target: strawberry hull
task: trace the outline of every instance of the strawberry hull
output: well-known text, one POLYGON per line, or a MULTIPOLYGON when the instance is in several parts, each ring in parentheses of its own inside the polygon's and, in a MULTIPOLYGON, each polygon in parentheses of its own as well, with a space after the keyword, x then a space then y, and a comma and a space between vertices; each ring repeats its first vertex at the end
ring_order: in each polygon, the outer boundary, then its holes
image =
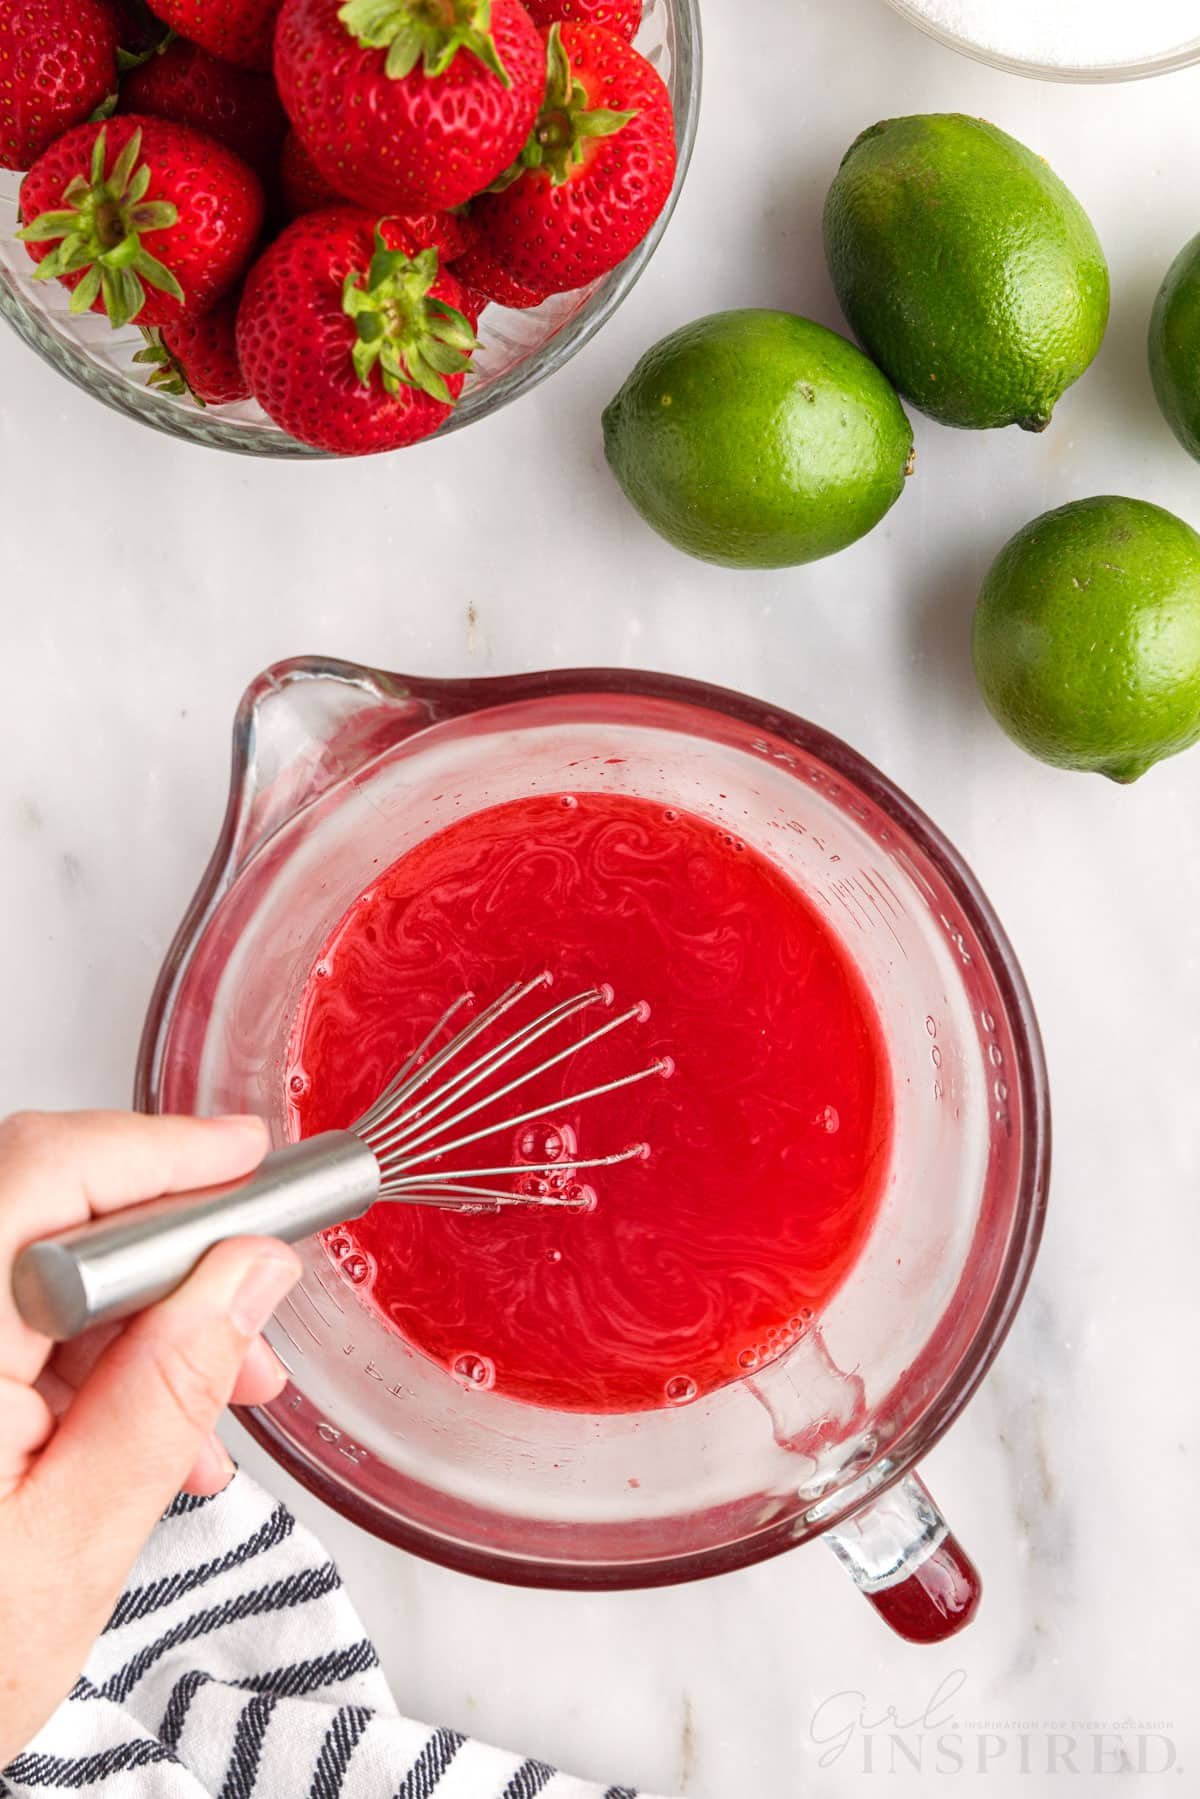
POLYGON ((613 33, 598 26, 554 26, 548 40, 550 76, 546 102, 517 175, 501 191, 483 194, 471 209, 479 234, 479 248, 520 287, 545 295, 589 285, 623 261, 648 233, 670 198, 676 167, 674 119, 668 89, 646 59, 613 33))
POLYGON ((537 115, 545 84, 544 47, 520 0, 492 0, 489 37, 508 77, 508 86, 471 51, 460 47, 443 73, 428 75, 420 61, 404 76, 389 75, 386 49, 361 47, 340 19, 340 0, 284 0, 276 34, 275 73, 283 105, 318 171, 331 188, 374 210, 407 212, 455 208, 486 188, 521 152, 537 115))
MULTIPOLYGON (((377 228, 391 247, 408 251, 413 243, 390 222, 356 208, 345 207, 307 214, 289 226, 253 267, 246 283, 237 323, 238 357, 255 398, 276 424, 303 443, 338 455, 360 455, 404 447, 434 432, 449 416, 463 384, 463 373, 446 375, 447 403, 407 383, 388 393, 377 369, 364 381, 353 360, 359 334, 345 307, 347 277, 366 278, 375 257, 377 228)), ((467 296, 449 271, 440 271, 429 292, 432 300, 463 312, 467 296)))
MULTIPOLYGON (((135 322, 144 327, 167 326, 187 313, 204 311, 235 284, 249 262, 262 227, 265 207, 261 185, 250 167, 226 148, 191 128, 133 114, 79 127, 61 137, 30 171, 21 187, 20 210, 27 232, 46 219, 60 218, 74 182, 87 188, 102 147, 103 176, 112 178, 122 155, 136 139, 136 169, 148 171, 148 180, 130 210, 175 213, 174 222, 139 232, 140 247, 182 292, 182 299, 147 274, 143 303, 115 322, 135 322)), ((91 264, 57 276, 73 292, 104 264, 106 252, 121 249, 123 227, 114 227, 97 240, 91 264)), ((27 252, 38 265, 59 251, 68 232, 65 225, 53 239, 26 242, 27 252)), ((105 292, 91 301, 91 310, 112 314, 105 292)), ((104 231, 108 221, 101 219, 95 229, 104 231)))

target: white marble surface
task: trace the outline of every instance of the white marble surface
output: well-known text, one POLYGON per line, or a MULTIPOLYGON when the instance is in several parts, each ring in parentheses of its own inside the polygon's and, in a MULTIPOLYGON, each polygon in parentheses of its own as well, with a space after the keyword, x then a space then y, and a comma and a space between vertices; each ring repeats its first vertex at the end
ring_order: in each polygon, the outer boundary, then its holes
MULTIPOLYGON (((964 847, 1011 929, 1041 1011, 1055 1090, 1057 1161, 1048 1234, 1026 1308, 992 1376, 925 1471, 987 1583, 980 1619, 957 1643, 922 1653, 889 1637, 820 1546, 699 1588, 598 1598, 508 1592, 440 1571, 373 1543, 289 1488, 337 1552, 406 1708, 591 1772, 701 1799, 838 1799, 864 1790, 862 1737, 824 1766, 811 1729, 815 1706, 841 1689, 860 1689, 873 1719, 892 1705, 908 1725, 948 1674, 963 1684, 928 1722, 962 1721, 967 1781, 1015 1798, 1108 1790, 1085 1728, 1128 1719, 1166 1726, 1184 1774, 1125 1773, 1124 1794, 1200 1791, 1200 1727, 1195 1719, 1196 1477, 1197 1056, 1200 1051, 1200 750, 1125 790, 1035 766, 998 734, 974 693, 966 646, 973 591, 987 560, 1018 523, 1067 497, 1116 490, 1164 502, 1200 524, 1200 478, 1157 416, 1142 363, 1146 315, 1165 266, 1200 223, 1195 177, 1200 71, 1124 88, 1048 87, 990 73, 928 43, 875 0, 708 0, 706 105, 692 179, 656 262, 614 324, 553 383, 481 428, 373 465, 261 466, 174 444, 104 411, 60 381, 11 336, 0 336, 0 828, 6 1008, 0 1036, 0 1107, 124 1101, 145 999, 220 820, 229 719, 244 682, 272 659, 316 650, 427 673, 493 672, 572 663, 642 664, 725 681, 818 719, 887 768, 964 847), (670 326, 723 304, 774 303, 838 323, 816 233, 821 199, 841 152, 862 126, 896 111, 957 108, 985 114, 1044 151, 1092 211, 1113 261, 1116 309, 1104 353, 1044 438, 956 435, 919 422, 919 475, 875 537, 830 563, 776 575, 735 575, 688 562, 646 532, 602 466, 597 415, 639 352, 670 326), (1076 1727, 1078 1775, 1048 1772, 1047 1730, 1076 1727), (1022 1773, 1012 1727, 988 1744, 972 1723, 1031 1726, 1022 1773)), ((954 1788, 927 1769, 872 1776, 890 1794, 954 1788)), ((245 1460, 278 1489, 288 1485, 250 1448, 245 1460)))

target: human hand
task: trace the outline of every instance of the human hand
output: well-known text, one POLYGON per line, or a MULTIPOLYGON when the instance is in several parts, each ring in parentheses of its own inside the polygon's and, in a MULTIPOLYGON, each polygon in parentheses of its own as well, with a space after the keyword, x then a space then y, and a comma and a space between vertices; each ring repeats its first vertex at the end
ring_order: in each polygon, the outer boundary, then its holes
POLYGON ((134 1561, 158 1519, 181 1486, 200 1495, 221 1491, 234 1467, 212 1430, 227 1402, 261 1404, 281 1391, 286 1374, 258 1332, 302 1271, 294 1251, 273 1239, 233 1239, 214 1247, 173 1295, 122 1326, 103 1327, 58 1347, 23 1324, 11 1297, 11 1274, 18 1251, 29 1241, 164 1193, 186 1191, 245 1176, 268 1149, 266 1129, 256 1118, 206 1120, 95 1112, 62 1115, 24 1114, 0 1122, 0 1646, 0 1769, 32 1738, 69 1691, 110 1615, 134 1561))

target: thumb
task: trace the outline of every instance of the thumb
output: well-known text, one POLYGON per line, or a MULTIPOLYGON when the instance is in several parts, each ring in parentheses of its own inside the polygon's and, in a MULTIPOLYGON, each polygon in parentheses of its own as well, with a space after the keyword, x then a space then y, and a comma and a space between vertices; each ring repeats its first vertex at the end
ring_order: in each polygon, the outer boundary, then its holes
POLYGON ((249 1345, 302 1273, 299 1257, 280 1241, 247 1238, 229 1240, 214 1247, 173 1294, 135 1319, 108 1348, 82 1387, 27 1482, 34 1506, 55 1520, 64 1549, 104 1540, 107 1569, 95 1571, 122 1579, 188 1473, 230 1397, 249 1345))

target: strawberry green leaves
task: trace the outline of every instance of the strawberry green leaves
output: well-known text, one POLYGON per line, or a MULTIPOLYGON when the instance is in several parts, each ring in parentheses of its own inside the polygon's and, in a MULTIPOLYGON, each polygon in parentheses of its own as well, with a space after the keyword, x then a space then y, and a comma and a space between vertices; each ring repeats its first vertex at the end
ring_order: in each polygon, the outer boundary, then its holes
POLYGON ((516 163, 497 179, 490 191, 502 192, 528 170, 545 169, 555 186, 562 186, 585 161, 585 146, 589 141, 616 135, 636 116, 636 112, 589 107, 586 88, 575 78, 557 24, 550 29, 547 42, 547 86, 542 108, 533 130, 516 163))
POLYGON ((446 405, 454 400, 445 377, 466 373, 477 345, 476 335, 465 315, 430 293, 439 276, 438 252, 426 249, 414 255, 389 248, 377 229, 374 253, 365 276, 353 269, 345 278, 342 307, 355 326, 356 336, 352 357, 360 381, 367 385, 377 367, 385 391, 395 396, 402 386, 418 389, 446 405))
POLYGON ((106 176, 107 134, 103 129, 95 137, 88 176, 77 175, 62 193, 62 207, 42 212, 17 234, 27 243, 54 243, 57 247, 39 262, 33 278, 44 280, 85 272, 71 293, 71 313, 88 311, 101 295, 111 323, 118 328, 136 319, 145 306, 147 283, 183 303, 184 292, 173 272, 144 246, 141 236, 176 225, 179 213, 172 202, 146 200, 152 177, 149 166, 139 162, 143 134, 138 130, 128 140, 106 176))
POLYGON ((142 329, 146 342, 144 347, 135 353, 132 359, 135 364, 148 366, 152 372, 148 375, 146 385, 151 388, 177 397, 192 397, 203 408, 205 401, 192 393, 180 364, 163 342, 159 331, 142 329))
POLYGON ((409 75, 420 61, 426 78, 444 75, 460 49, 474 56, 508 88, 512 84, 491 35, 491 0, 345 0, 337 16, 360 47, 387 50, 386 74, 397 81, 409 75))

